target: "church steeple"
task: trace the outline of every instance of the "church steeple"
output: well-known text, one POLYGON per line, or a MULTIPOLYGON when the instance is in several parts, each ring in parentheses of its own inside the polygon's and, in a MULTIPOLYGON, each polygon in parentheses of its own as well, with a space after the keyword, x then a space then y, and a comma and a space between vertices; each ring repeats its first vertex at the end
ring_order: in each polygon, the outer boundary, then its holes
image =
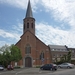
POLYGON ((27 10, 26 14, 26 18, 31 17, 33 18, 32 10, 31 7, 30 0, 29 0, 27 10))
POLYGON ((26 13, 26 17, 22 20, 24 21, 23 26, 23 33, 26 33, 24 32, 29 31, 35 35, 35 19, 33 18, 32 11, 31 7, 30 0, 29 0, 27 9, 26 13))

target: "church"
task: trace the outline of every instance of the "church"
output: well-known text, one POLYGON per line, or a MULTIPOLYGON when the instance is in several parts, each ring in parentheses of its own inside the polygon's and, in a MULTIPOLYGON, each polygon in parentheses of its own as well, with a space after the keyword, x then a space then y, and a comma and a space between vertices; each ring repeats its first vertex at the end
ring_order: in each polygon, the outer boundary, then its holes
POLYGON ((36 37, 35 32, 35 18, 33 16, 31 5, 30 0, 28 1, 28 5, 25 18, 23 20, 23 32, 22 36, 21 36, 19 41, 15 44, 18 48, 20 48, 22 56, 22 60, 20 60, 17 64, 18 66, 25 67, 34 67, 39 66, 43 64, 47 64, 52 62, 51 53, 50 47, 48 46, 44 43, 38 38, 36 37))

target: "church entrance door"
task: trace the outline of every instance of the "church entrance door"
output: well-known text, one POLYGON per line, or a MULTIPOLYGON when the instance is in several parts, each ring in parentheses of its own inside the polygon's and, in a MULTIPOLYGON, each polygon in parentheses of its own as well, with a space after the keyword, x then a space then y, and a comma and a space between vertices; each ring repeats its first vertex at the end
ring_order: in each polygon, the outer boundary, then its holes
POLYGON ((30 57, 26 57, 25 60, 25 67, 32 67, 32 59, 30 57))

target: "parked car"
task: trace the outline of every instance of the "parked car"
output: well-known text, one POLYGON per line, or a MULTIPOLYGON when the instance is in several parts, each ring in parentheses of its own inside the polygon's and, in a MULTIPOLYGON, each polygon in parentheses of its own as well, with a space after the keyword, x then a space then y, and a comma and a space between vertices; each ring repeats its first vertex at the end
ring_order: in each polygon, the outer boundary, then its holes
POLYGON ((7 68, 7 70, 13 70, 14 69, 12 65, 8 65, 7 68))
POLYGON ((46 64, 42 66, 39 68, 42 70, 57 70, 57 65, 55 64, 46 64))
POLYGON ((68 63, 63 63, 59 65, 58 64, 58 68, 74 68, 74 64, 68 63))
POLYGON ((4 70, 4 68, 1 64, 0 66, 0 70, 4 70))

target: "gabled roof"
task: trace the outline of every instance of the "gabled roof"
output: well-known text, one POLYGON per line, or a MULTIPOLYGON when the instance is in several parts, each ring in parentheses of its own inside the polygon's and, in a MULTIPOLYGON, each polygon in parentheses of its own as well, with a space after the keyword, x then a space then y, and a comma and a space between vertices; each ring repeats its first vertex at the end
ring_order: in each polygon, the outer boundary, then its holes
POLYGON ((46 46, 48 46, 46 44, 36 37, 33 33, 28 30, 19 38, 23 38, 21 37, 28 32, 30 32, 35 38, 41 42, 46 46))
POLYGON ((26 18, 30 17, 33 18, 32 10, 31 7, 30 0, 29 0, 27 10, 26 14, 26 18))

